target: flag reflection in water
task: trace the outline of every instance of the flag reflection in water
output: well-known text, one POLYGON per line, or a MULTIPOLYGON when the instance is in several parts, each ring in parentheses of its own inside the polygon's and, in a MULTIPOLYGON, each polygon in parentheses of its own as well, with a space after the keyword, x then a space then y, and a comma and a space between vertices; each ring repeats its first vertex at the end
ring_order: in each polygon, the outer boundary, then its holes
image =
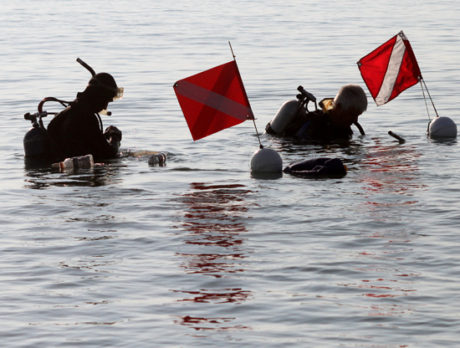
POLYGON ((417 209, 419 192, 425 190, 425 186, 420 179, 418 162, 421 154, 414 147, 395 145, 383 145, 377 139, 375 146, 369 148, 369 152, 361 162, 361 169, 356 178, 362 187, 360 194, 364 198, 359 206, 361 223, 369 227, 361 233, 362 247, 356 254, 356 266, 355 271, 362 273, 362 279, 340 284, 342 286, 361 290, 360 295, 366 297, 368 316, 377 317, 403 316, 412 312, 412 308, 405 302, 401 302, 397 298, 416 295, 419 275, 414 271, 412 254, 414 249, 412 245, 418 237, 416 231, 417 221, 411 221, 409 210, 417 209))
POLYGON ((226 315, 213 315, 219 313, 234 312, 232 306, 245 302, 251 295, 251 291, 243 289, 241 278, 237 276, 244 271, 244 260, 247 256, 244 246, 245 221, 248 210, 245 198, 251 192, 242 185, 238 184, 215 185, 200 183, 192 183, 189 191, 179 198, 184 207, 184 214, 182 223, 177 228, 187 233, 183 234, 184 246, 183 251, 176 253, 182 259, 181 266, 187 274, 195 276, 189 280, 194 288, 177 289, 172 291, 182 296, 177 301, 186 305, 190 312, 177 318, 176 323, 190 327, 198 331, 211 330, 246 329, 244 325, 236 324, 237 318, 226 315))

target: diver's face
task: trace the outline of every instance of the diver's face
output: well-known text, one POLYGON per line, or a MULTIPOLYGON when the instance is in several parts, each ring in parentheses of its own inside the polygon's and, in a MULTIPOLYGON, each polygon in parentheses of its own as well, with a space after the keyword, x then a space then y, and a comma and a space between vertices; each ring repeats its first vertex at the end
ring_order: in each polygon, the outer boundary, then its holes
POLYGON ((357 122, 358 116, 355 111, 349 110, 343 110, 340 106, 340 105, 330 111, 330 117, 333 123, 338 126, 349 126, 355 122, 357 122))
POLYGON ((102 109, 102 110, 107 109, 108 105, 110 101, 105 101, 104 104, 103 108, 102 109))
POLYGON ((96 113, 97 112, 99 112, 103 110, 107 109, 108 105, 111 101, 112 100, 103 99, 99 99, 95 104, 96 113))

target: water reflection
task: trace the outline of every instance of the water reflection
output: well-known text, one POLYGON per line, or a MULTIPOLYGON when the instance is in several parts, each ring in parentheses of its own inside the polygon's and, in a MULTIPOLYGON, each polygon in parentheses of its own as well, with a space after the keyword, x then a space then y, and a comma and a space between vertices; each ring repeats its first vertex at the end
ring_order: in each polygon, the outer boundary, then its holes
POLYGON ((424 187, 418 179, 419 175, 418 161, 420 154, 414 147, 397 145, 387 146, 379 144, 379 140, 376 140, 376 145, 369 148, 369 152, 360 163, 362 167, 358 175, 358 180, 362 183, 362 187, 367 199, 366 203, 369 210, 377 210, 380 208, 386 210, 392 207, 398 207, 416 204, 418 202, 414 195, 415 191, 424 187))
POLYGON ((354 269, 367 275, 365 278, 359 281, 358 280, 338 285, 346 287, 360 290, 360 295, 368 299, 363 302, 364 310, 367 310, 367 316, 372 317, 398 317, 412 313, 412 309, 407 301, 399 300, 404 297, 410 296, 417 292, 413 279, 419 275, 405 272, 399 270, 399 263, 406 261, 399 255, 408 254, 412 251, 408 247, 410 242, 406 240, 407 248, 402 250, 400 245, 393 249, 386 248, 382 251, 372 253, 368 252, 361 252, 357 258, 360 261, 367 263, 366 267, 354 269))
MULTIPOLYGON (((201 306, 204 304, 218 306, 218 311, 226 311, 229 307, 221 307, 245 302, 251 295, 251 291, 244 289, 239 285, 234 287, 234 279, 229 276, 244 272, 243 260, 248 256, 243 247, 244 243, 245 222, 248 210, 245 198, 251 191, 239 184, 232 184, 216 185, 200 183, 191 183, 189 192, 182 195, 179 200, 184 206, 184 214, 182 223, 178 228, 186 233, 183 237, 186 252, 176 253, 182 260, 181 266, 187 274, 197 275, 219 279, 224 278, 222 282, 213 284, 222 284, 227 286, 205 287, 206 279, 196 278, 197 289, 175 290, 172 291, 183 296, 177 302, 195 304, 200 304, 199 309, 195 306, 191 309, 209 314, 210 308, 201 306)), ((198 330, 207 330, 240 329, 245 327, 232 322, 238 318, 232 317, 210 317, 206 315, 196 315, 188 314, 180 317, 176 323, 198 330)))
MULTIPOLYGON (((96 254, 94 255, 77 255, 69 259, 63 260, 59 262, 59 267, 65 269, 82 271, 86 272, 82 278, 85 280, 94 279, 102 277, 109 276, 110 272, 105 269, 112 265, 116 262, 107 257, 109 255, 101 254, 96 254)), ((58 288, 63 284, 60 283, 54 287, 58 288)))
POLYGON ((196 245, 200 251, 207 252, 179 253, 186 260, 181 266, 189 273, 199 273, 219 278, 225 274, 241 272, 244 270, 237 264, 245 257, 240 247, 244 243, 240 233, 247 231, 243 220, 247 217, 243 215, 249 210, 244 203, 243 196, 250 192, 241 185, 207 185, 199 183, 191 183, 192 192, 184 194, 181 200, 186 206, 182 228, 188 232, 184 242, 189 245, 196 245))
POLYGON ((452 146, 457 145, 457 138, 428 138, 430 142, 434 144, 448 146, 452 146))
POLYGON ((401 297, 409 296, 417 291, 413 279, 416 275, 408 271, 402 271, 409 265, 412 252, 412 243, 418 232, 411 221, 409 209, 417 205, 419 196, 417 192, 425 187, 420 178, 418 161, 421 155, 414 146, 384 145, 376 138, 374 146, 369 147, 368 152, 361 159, 356 177, 361 188, 360 194, 365 198, 359 208, 361 216, 369 228, 361 233, 360 237, 370 241, 361 243, 369 246, 359 252, 356 258, 363 266, 354 269, 364 274, 363 279, 340 285, 361 290, 360 295, 367 299, 364 306, 368 312, 368 317, 387 317, 402 316, 412 312, 411 307, 407 305, 407 301, 399 301, 401 297))
POLYGON ((196 331, 216 330, 229 330, 248 329, 248 327, 241 325, 228 325, 235 319, 230 317, 209 318, 201 317, 193 317, 186 315, 188 316, 181 317, 177 320, 175 320, 175 323, 192 328, 196 331))
MULTIPOLYGON (((222 274, 229 273, 236 273, 245 271, 241 267, 237 267, 234 262, 240 259, 244 259, 244 255, 236 253, 226 254, 194 254, 180 253, 181 256, 187 259, 187 263, 182 265, 187 273, 204 274, 213 276, 217 278, 222 277, 222 274)), ((220 246, 224 246, 221 242, 220 246)))
POLYGON ((51 170, 50 168, 30 168, 26 167, 25 172, 25 187, 32 189, 45 189, 51 186, 87 186, 94 187, 108 185, 121 182, 119 171, 122 166, 120 162, 109 162, 91 169, 77 171, 68 173, 64 172, 63 173, 51 170))
POLYGON ((364 137, 358 136, 350 140, 347 140, 342 142, 325 144, 315 143, 308 143, 296 141, 292 139, 287 139, 275 137, 267 135, 270 139, 271 147, 277 151, 286 154, 295 154, 296 156, 303 155, 310 157, 314 154, 316 155, 320 154, 324 156, 331 155, 335 156, 339 153, 351 154, 353 156, 359 153, 363 150, 363 143, 364 137))
POLYGON ((178 301, 184 302, 209 303, 241 303, 245 301, 251 294, 251 292, 243 290, 240 288, 224 288, 222 289, 211 289, 213 290, 204 289, 197 291, 180 291, 174 290, 174 292, 182 293, 188 295, 188 298, 181 299, 178 301))

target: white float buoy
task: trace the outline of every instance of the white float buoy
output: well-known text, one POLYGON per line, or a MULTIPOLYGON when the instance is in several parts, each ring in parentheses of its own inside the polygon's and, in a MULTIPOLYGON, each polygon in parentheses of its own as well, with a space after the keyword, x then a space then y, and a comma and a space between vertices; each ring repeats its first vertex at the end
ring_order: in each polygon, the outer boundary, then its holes
POLYGON ((437 117, 431 121, 428 128, 428 133, 431 138, 455 138, 457 135, 457 127, 453 120, 448 117, 437 117))
POLYGON ((271 149, 267 148, 263 148, 256 151, 253 155, 251 161, 251 171, 254 173, 282 173, 282 160, 280 155, 275 151, 271 149))

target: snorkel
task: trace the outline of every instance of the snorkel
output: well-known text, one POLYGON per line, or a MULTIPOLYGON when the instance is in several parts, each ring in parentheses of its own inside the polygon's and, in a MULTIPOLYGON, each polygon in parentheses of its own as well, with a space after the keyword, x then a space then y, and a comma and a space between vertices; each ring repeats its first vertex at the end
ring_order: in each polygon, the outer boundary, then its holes
MULTIPOLYGON (((81 59, 77 57, 76 61, 80 64, 90 72, 92 76, 88 84, 88 87, 94 87, 103 93, 103 96, 107 98, 108 102, 111 102, 122 98, 124 90, 123 88, 118 87, 115 81, 111 75, 107 73, 98 73, 97 75, 93 68, 81 59)), ((111 116, 112 113, 105 108, 96 113, 104 115, 111 116)))

